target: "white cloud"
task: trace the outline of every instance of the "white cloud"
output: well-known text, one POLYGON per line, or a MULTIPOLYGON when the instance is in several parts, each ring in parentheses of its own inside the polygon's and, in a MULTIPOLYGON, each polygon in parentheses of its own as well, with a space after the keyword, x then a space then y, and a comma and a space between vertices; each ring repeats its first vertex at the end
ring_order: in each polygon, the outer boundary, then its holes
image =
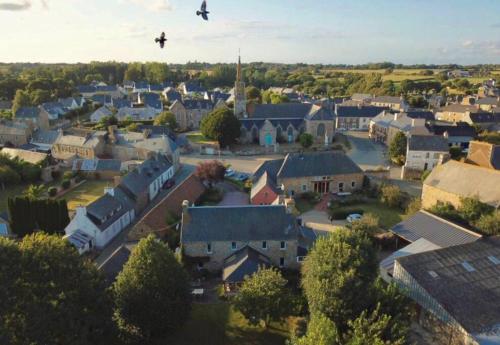
POLYGON ((479 41, 467 40, 462 43, 463 48, 470 51, 475 53, 492 54, 500 54, 500 42, 498 39, 497 41, 491 40, 479 41))
MULTIPOLYGON (((8 1, 0 1, 0 11, 22 11, 30 9, 32 7, 33 1, 31 0, 12 0, 8 1)), ((46 1, 47 0, 40 0, 41 3, 43 8, 48 8, 46 1)))
POLYGON ((172 11, 173 7, 170 1, 171 0, 128 0, 128 1, 137 5, 142 6, 151 11, 172 11))

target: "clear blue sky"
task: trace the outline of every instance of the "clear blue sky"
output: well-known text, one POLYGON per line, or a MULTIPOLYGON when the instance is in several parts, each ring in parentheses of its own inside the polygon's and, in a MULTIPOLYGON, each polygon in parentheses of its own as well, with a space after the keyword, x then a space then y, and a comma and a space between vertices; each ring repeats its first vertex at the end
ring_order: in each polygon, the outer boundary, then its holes
POLYGON ((234 62, 240 47, 244 61, 327 63, 342 63, 353 64, 386 61, 409 64, 414 63, 500 63, 500 0, 245 0, 208 0, 208 7, 212 13, 209 22, 204 22, 194 13, 202 0, 0 0, 0 21, 4 29, 0 38, 0 62, 85 62, 96 60, 184 62, 189 61, 234 62), (160 50, 152 40, 164 30, 169 40, 164 50, 160 50))

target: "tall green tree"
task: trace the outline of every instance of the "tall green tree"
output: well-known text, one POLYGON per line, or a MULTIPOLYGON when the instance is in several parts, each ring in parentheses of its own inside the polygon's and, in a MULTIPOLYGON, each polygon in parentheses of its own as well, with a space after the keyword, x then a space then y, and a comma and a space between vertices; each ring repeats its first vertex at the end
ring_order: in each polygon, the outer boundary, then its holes
POLYGON ((245 279, 237 295, 234 300, 234 307, 238 310, 253 324, 258 324, 262 321, 266 329, 271 321, 281 321, 289 314, 290 308, 290 294, 286 287, 287 282, 278 270, 271 268, 267 269, 261 267, 256 273, 245 279))
POLYGON ((181 327, 189 317, 191 306, 190 286, 188 276, 168 246, 156 240, 152 235, 139 242, 122 271, 118 276, 112 288, 115 305, 115 315, 122 330, 126 333, 137 336, 147 341, 162 338, 173 333, 181 327))
POLYGON ((18 245, 9 240, 0 239, 0 257, 3 263, 0 269, 0 310, 0 339, 2 344, 28 344, 39 345, 52 344, 56 345, 77 344, 86 345, 109 344, 113 333, 111 300, 107 294, 104 281, 94 264, 81 258, 74 248, 66 241, 58 237, 41 233, 25 237, 18 245))
POLYGON ((302 268, 302 283, 311 313, 322 313, 332 320, 342 332, 346 329, 348 321, 354 319, 372 303, 367 295, 377 275, 377 263, 376 252, 367 235, 359 232, 352 232, 346 229, 342 229, 325 237, 319 238, 310 253, 302 268))
POLYGON ((257 103, 261 103, 262 101, 262 99, 261 90, 254 86, 250 86, 246 88, 246 97, 247 101, 252 101, 257 103))
POLYGON ((340 337, 337 331, 336 326, 329 318, 324 315, 320 313, 313 313, 308 324, 307 329, 305 336, 298 338, 292 338, 291 345, 341 345, 340 337))
POLYGON ((217 141, 222 148, 224 148, 235 143, 240 136, 241 126, 240 121, 236 118, 231 110, 225 107, 223 107, 212 112, 202 120, 200 128, 203 135, 208 138, 217 141))
POLYGON ((31 99, 29 93, 25 91, 21 90, 17 90, 14 98, 12 108, 12 112, 14 116, 20 108, 31 105, 31 99))
MULTIPOLYGON (((160 84, 166 82, 169 77, 170 72, 167 63, 151 62, 147 62, 144 66, 144 71, 145 77, 148 82, 153 83, 160 84)), ((129 79, 132 80, 139 80, 137 79, 129 79)))
POLYGON ((346 338, 345 345, 363 345, 367 344, 374 345, 403 345, 407 342, 405 337, 389 340, 385 339, 384 334, 390 324, 391 316, 384 314, 380 315, 379 306, 371 314, 364 310, 359 317, 353 321, 349 322, 350 331, 346 338))
POLYGON ((168 111, 164 111, 157 116, 154 121, 154 125, 157 126, 166 126, 171 130, 173 131, 177 129, 178 125, 175 116, 172 112, 168 111))
POLYGON ((144 76, 143 70, 143 66, 142 64, 138 62, 133 62, 135 63, 131 63, 128 65, 124 75, 124 80, 137 81, 143 80, 144 76))
POLYGON ((21 180, 21 178, 19 174, 13 169, 9 166, 5 165, 0 165, 0 185, 3 191, 5 189, 6 185, 13 185, 18 184, 21 180))
POLYGON ((402 166, 405 162, 407 146, 407 138, 405 133, 398 131, 392 140, 389 145, 389 155, 392 161, 402 166))

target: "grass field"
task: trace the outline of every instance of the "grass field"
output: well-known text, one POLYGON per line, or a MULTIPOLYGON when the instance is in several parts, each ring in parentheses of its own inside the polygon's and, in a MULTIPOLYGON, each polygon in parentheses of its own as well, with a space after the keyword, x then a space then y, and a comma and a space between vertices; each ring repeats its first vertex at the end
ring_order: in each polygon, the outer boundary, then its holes
POLYGON ((4 190, 0 190, 0 213, 7 210, 7 199, 15 196, 21 196, 22 192, 29 186, 27 185, 20 185, 16 186, 8 187, 4 190))
POLYGON ((198 144, 215 144, 216 142, 209 139, 205 137, 200 133, 202 132, 193 132, 186 135, 187 138, 190 142, 198 144))
POLYGON ((229 304, 194 304, 191 320, 174 337, 154 345, 190 345, 194 344, 213 345, 284 345, 285 341, 288 337, 287 325, 272 324, 267 330, 261 327, 256 327, 250 326, 241 314, 233 309, 229 304))
POLYGON ((85 206, 94 201, 104 194, 104 188, 112 185, 112 181, 105 181, 98 180, 94 181, 88 181, 84 183, 75 189, 62 196, 61 199, 66 199, 68 203, 68 207, 69 211, 74 211, 77 207, 82 205, 85 206))
POLYGON ((373 202, 369 203, 363 203, 337 208, 335 210, 343 211, 353 209, 359 210, 363 210, 363 214, 370 213, 376 215, 379 219, 380 225, 383 229, 387 230, 402 221, 407 217, 401 210, 397 209, 390 208, 386 206, 379 202, 373 202))

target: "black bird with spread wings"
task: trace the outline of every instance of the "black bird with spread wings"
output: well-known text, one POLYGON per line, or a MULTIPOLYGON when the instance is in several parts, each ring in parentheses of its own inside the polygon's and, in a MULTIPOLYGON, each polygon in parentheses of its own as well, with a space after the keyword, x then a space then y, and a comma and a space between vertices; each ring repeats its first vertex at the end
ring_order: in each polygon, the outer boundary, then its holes
POLYGON ((204 0, 201 5, 201 9, 195 13, 199 16, 201 15, 204 20, 208 21, 208 14, 211 13, 207 11, 207 5, 206 0, 204 0))
POLYGON ((165 38, 165 34, 163 31, 160 36, 160 38, 156 38, 155 41, 157 43, 159 43, 161 48, 163 49, 166 41, 167 41, 166 36, 165 38))

